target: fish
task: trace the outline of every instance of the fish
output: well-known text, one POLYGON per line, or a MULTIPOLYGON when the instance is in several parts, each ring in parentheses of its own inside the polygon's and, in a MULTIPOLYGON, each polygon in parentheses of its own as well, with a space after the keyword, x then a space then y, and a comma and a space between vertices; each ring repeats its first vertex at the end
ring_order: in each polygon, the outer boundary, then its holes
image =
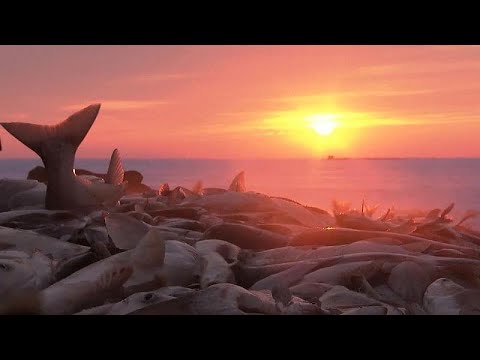
POLYGON ((137 254, 144 250, 145 254, 134 257, 134 268, 137 269, 137 263, 140 270, 135 270, 134 274, 124 286, 137 286, 142 283, 154 281, 156 276, 162 279, 167 286, 187 286, 194 282, 194 273, 198 257, 198 253, 195 248, 183 242, 176 240, 177 234, 166 231, 159 227, 149 226, 137 220, 121 214, 111 214, 105 218, 108 233, 116 247, 123 250, 129 250, 125 253, 137 254), (150 253, 156 253, 155 261, 148 261, 150 253), (164 260, 161 255, 162 250, 164 254, 164 260), (152 249, 158 249, 153 252, 152 249), (146 265, 148 269, 144 269, 146 265))
POLYGON ((428 269, 428 266, 424 265, 420 265, 414 262, 406 261, 397 265, 392 269, 387 282, 390 288, 404 300, 410 302, 414 302, 420 304, 422 303, 424 292, 431 283, 432 277, 435 273, 435 269, 428 269))
POLYGON ((207 229, 203 235, 203 239, 218 239, 227 241, 243 249, 254 249, 258 250, 281 247, 287 245, 289 239, 285 236, 265 230, 263 230, 253 227, 245 225, 229 223, 224 223, 222 224, 216 225, 207 229))
POLYGON ((34 251, 31 255, 21 251, 13 250, 2 250, 0 254, 0 297, 19 291, 30 291, 41 290, 51 285, 54 281, 54 263, 51 258, 47 257, 39 251, 34 251))
POLYGON ((421 237, 411 235, 401 234, 385 231, 370 231, 341 228, 327 228, 323 229, 318 229, 308 230, 292 238, 288 245, 292 246, 313 245, 336 245, 347 244, 362 240, 368 240, 373 241, 374 238, 385 237, 398 240, 405 244, 415 243, 424 244, 433 250, 448 249, 452 249, 460 251, 467 257, 478 258, 480 254, 478 250, 452 244, 447 244, 421 237))
POLYGON ((33 254, 37 250, 50 257, 54 260, 59 262, 68 260, 72 258, 81 257, 88 257, 90 254, 90 248, 85 246, 75 244, 59 240, 55 238, 37 233, 29 230, 19 230, 0 226, 0 246, 8 246, 12 249, 23 251, 29 254, 33 254))
POLYGON ((9 211, 12 205, 17 205, 16 202, 19 201, 14 199, 16 195, 22 196, 21 193, 28 192, 34 189, 38 189, 42 184, 35 180, 27 180, 11 179, 5 178, 0 180, 0 212, 9 211), (12 197, 15 203, 13 204, 11 203, 12 197))
POLYGON ((462 305, 457 297, 460 294, 464 293, 467 290, 462 286, 447 278, 439 278, 430 284, 424 293, 423 302, 424 307, 429 315, 460 315, 462 309, 462 305))
POLYGON ((119 289, 133 273, 133 269, 127 262, 115 261, 114 256, 88 266, 76 272, 62 280, 53 284, 40 292, 42 314, 49 315, 64 315, 73 314, 87 308, 96 306, 102 304, 119 289))
POLYGON ((111 303, 84 310, 75 314, 76 315, 125 315, 148 306, 173 299, 178 298, 195 293, 194 289, 175 286, 165 287, 154 291, 144 292, 138 292, 133 294, 121 301, 116 303, 111 303))
POLYGON ((4 122, 0 123, 9 133, 33 151, 40 156, 48 175, 48 181, 45 204, 46 208, 50 210, 61 210, 96 205, 96 200, 76 178, 73 172, 73 167, 76 151, 93 124, 100 110, 100 104, 93 104, 75 113, 62 122, 55 125, 40 125, 28 123, 12 122, 4 122))
MULTIPOLYGON (((51 210, 65 210, 86 207, 96 206, 104 202, 121 196, 125 189, 125 184, 103 184, 75 175, 73 167, 77 150, 92 126, 100 110, 100 104, 93 104, 75 113, 62 122, 54 125, 40 125, 28 123, 12 122, 4 122, 0 123, 8 132, 38 155, 41 159, 47 172, 48 180, 45 199, 45 208, 51 210)), ((114 150, 107 178, 111 181, 116 183, 123 178, 123 169, 119 160, 118 151, 114 150)))
POLYGON ((266 314, 271 315, 280 314, 272 298, 269 300, 243 288, 237 285, 224 283, 225 284, 216 284, 204 289, 189 295, 156 304, 134 311, 129 315, 235 315, 258 314, 266 314))
POLYGON ((337 285, 332 288, 325 293, 318 299, 321 304, 321 309, 329 311, 333 309, 339 311, 342 313, 360 307, 378 306, 382 306, 382 303, 363 294, 358 293, 350 290, 346 287, 337 285))
POLYGON ((93 179, 88 176, 77 176, 76 179, 83 184, 94 197, 97 203, 108 206, 115 206, 123 195, 125 195, 128 184, 128 182, 124 180, 124 171, 118 149, 114 149, 110 161, 107 173, 104 180, 101 178, 97 178, 98 180, 93 179))
MULTIPOLYGON (((168 283, 180 283, 187 276, 180 252, 170 251, 169 264, 166 264, 166 245, 156 229, 150 229, 140 240, 137 246, 133 249, 114 255, 85 267, 57 282, 40 292, 42 303, 42 310, 44 314, 72 314, 85 309, 101 305, 110 297, 115 298, 119 294, 132 294, 138 291, 149 291, 151 287, 157 288, 163 286, 162 276, 166 277, 168 283)), ((189 245, 178 242, 168 244, 174 247, 189 245)), ((191 282, 190 278, 185 282, 191 282)))

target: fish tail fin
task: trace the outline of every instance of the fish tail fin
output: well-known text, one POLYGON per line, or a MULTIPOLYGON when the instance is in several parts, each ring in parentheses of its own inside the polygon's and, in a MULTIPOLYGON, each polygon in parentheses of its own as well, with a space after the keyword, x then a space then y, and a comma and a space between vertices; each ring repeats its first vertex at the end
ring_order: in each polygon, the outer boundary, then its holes
POLYGON ((124 171, 119 151, 116 148, 112 153, 106 177, 106 183, 115 185, 119 185, 123 183, 124 177, 124 171))
POLYGON ((72 146, 74 154, 87 134, 94 122, 100 109, 100 104, 93 104, 75 113, 59 124, 53 125, 40 125, 28 123, 12 122, 4 122, 0 123, 8 132, 21 142, 40 156, 45 162, 47 155, 44 147, 53 142, 58 142, 72 146))

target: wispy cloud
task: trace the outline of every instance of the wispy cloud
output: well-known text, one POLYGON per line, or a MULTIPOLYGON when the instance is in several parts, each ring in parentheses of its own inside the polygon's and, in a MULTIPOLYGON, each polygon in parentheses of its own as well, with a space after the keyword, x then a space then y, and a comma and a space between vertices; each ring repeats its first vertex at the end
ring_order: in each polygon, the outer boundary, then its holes
POLYGON ((360 76, 387 75, 403 74, 407 75, 431 74, 467 70, 480 70, 480 58, 479 60, 447 61, 443 60, 435 61, 410 61, 401 63, 384 65, 379 65, 365 66, 358 69, 353 75, 360 76))
MULTIPOLYGON (((478 123, 478 115, 461 111, 438 114, 412 114, 405 118, 401 116, 395 117, 388 113, 362 112, 345 112, 336 114, 336 121, 341 128, 355 129, 373 127, 397 127, 454 125, 472 123, 478 123)), ((282 111, 267 113, 255 119, 248 120, 227 125, 223 124, 212 124, 200 130, 203 133, 215 134, 236 133, 265 134, 265 135, 272 134, 294 133, 309 127, 308 116, 307 112, 291 110, 293 111, 282 111)))
POLYGON ((147 73, 145 74, 141 74, 130 77, 129 80, 133 82, 154 82, 172 80, 181 80, 185 79, 194 78, 198 76, 198 74, 188 73, 147 73))
POLYGON ((18 120, 24 120, 28 118, 29 118, 29 114, 25 113, 7 113, 9 114, 4 114, 0 116, 5 119, 18 120))
POLYGON ((416 95, 429 94, 441 91, 440 90, 434 89, 407 89, 403 90, 385 89, 362 89, 360 90, 332 91, 325 90, 321 93, 315 94, 290 96, 264 99, 264 101, 270 102, 289 103, 302 104, 315 102, 326 98, 327 97, 334 98, 357 97, 392 97, 416 95))
MULTIPOLYGON (((182 130, 182 135, 203 136, 244 136, 255 137, 300 134, 306 131, 310 131, 311 123, 308 119, 312 112, 301 110, 287 110, 283 111, 235 112, 221 114, 228 117, 240 117, 240 119, 232 122, 218 121, 200 124, 188 131, 182 130)), ((478 123, 478 117, 472 113, 460 111, 447 112, 440 114, 414 114, 400 115, 394 116, 387 112, 375 112, 350 111, 335 114, 339 128, 346 129, 355 129, 379 127, 411 127, 453 125, 478 123)))
POLYGON ((151 108, 159 106, 169 104, 165 101, 154 101, 132 100, 108 100, 104 101, 98 100, 93 100, 82 104, 75 104, 69 105, 62 107, 62 110, 76 111, 85 107, 93 103, 101 103, 103 111, 104 110, 114 111, 133 110, 151 108))

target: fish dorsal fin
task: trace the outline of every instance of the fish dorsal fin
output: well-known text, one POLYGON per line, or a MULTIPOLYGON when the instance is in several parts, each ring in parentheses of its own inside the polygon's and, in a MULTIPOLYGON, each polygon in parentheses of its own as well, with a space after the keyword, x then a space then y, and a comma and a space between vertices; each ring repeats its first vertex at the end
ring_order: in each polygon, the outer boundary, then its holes
POLYGON ((192 192, 198 195, 203 195, 203 184, 201 180, 200 180, 196 182, 192 188, 192 192))
POLYGON ((84 139, 94 122, 100 109, 100 104, 93 104, 75 113, 59 124, 53 125, 40 125, 28 123, 10 122, 6 122, 0 123, 5 129, 17 139, 36 153, 44 160, 44 154, 41 147, 47 144, 51 141, 56 141, 66 143, 72 146, 75 151, 84 139))
POLYGON ((334 215, 338 215, 345 214, 349 212, 351 208, 351 203, 349 202, 339 201, 334 199, 333 201, 332 199, 332 207, 333 213, 334 215))
POLYGON ((185 193, 181 187, 176 187, 176 188, 168 193, 168 204, 170 205, 172 205, 176 204, 180 202, 185 198, 186 198, 186 194, 185 193))
POLYGON ((372 206, 366 205, 365 206, 365 213, 368 217, 372 217, 375 212, 376 212, 380 205, 378 204, 372 206))
POLYGON ((453 203, 451 203, 448 207, 444 209, 440 215, 440 218, 444 219, 446 216, 446 215, 450 213, 454 207, 455 204, 453 203))
POLYGON ((240 192, 246 192, 245 179, 245 172, 243 171, 241 171, 233 180, 229 188, 229 191, 240 192))
POLYGON ((106 183, 116 185, 118 185, 122 183, 124 179, 124 171, 120 155, 118 149, 115 149, 112 153, 106 177, 106 183))
POLYGON ((474 210, 469 210, 465 213, 464 217, 454 226, 458 226, 460 225, 469 219, 477 216, 480 215, 480 211, 474 210))
POLYGON ((120 213, 112 213, 105 217, 105 222, 108 234, 117 248, 124 250, 132 249, 136 247, 141 239, 149 230, 149 226, 141 221, 134 218, 128 215, 120 213))
POLYGON ((159 229, 151 228, 140 240, 137 246, 133 251, 132 258, 132 262, 135 268, 144 268, 155 267, 163 265, 165 258, 165 241, 160 230, 159 229))
POLYGON ((168 183, 165 183, 160 186, 158 191, 159 195, 166 196, 170 193, 170 189, 168 183))

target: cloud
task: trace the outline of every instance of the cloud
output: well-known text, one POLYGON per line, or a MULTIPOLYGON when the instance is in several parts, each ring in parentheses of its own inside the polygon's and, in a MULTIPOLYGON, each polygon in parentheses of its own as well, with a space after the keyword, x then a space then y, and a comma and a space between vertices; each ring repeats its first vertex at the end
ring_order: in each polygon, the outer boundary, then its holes
POLYGON ((29 114, 25 113, 8 113, 10 114, 6 114, 2 115, 2 118, 14 120, 24 120, 28 118, 29 118, 29 114))
POLYGON ((326 98, 326 97, 331 98, 360 97, 392 97, 416 95, 429 94, 439 92, 439 90, 433 89, 410 89, 402 90, 382 89, 370 90, 357 90, 335 91, 330 91, 326 90, 320 94, 302 95, 273 98, 263 99, 268 102, 293 103, 298 104, 313 103, 326 98))
POLYGON ((456 61, 450 58, 450 60, 424 61, 419 60, 387 65, 381 65, 365 66, 360 68, 352 74, 353 77, 360 76, 368 76, 383 75, 387 76, 392 75, 420 75, 441 73, 450 72, 456 72, 464 70, 476 71, 480 70, 480 60, 460 60, 456 61))
POLYGON ((350 128, 382 127, 409 126, 426 126, 445 125, 474 123, 478 123, 478 116, 474 114, 462 112, 449 112, 451 113, 435 114, 412 115, 407 118, 397 117, 392 117, 391 115, 379 113, 353 113, 350 115, 342 115, 341 122, 342 126, 350 128))
POLYGON ((87 103, 79 104, 75 104, 69 105, 62 107, 62 110, 76 111, 81 109, 91 104, 96 103, 102 103, 102 110, 114 111, 133 110, 150 108, 168 104, 168 102, 164 101, 153 101, 131 100, 107 100, 105 101, 93 100, 87 103))
POLYGON ((140 74, 129 78, 130 81, 135 82, 152 82, 172 80, 180 80, 192 78, 199 76, 197 74, 187 73, 150 73, 148 74, 140 74))

